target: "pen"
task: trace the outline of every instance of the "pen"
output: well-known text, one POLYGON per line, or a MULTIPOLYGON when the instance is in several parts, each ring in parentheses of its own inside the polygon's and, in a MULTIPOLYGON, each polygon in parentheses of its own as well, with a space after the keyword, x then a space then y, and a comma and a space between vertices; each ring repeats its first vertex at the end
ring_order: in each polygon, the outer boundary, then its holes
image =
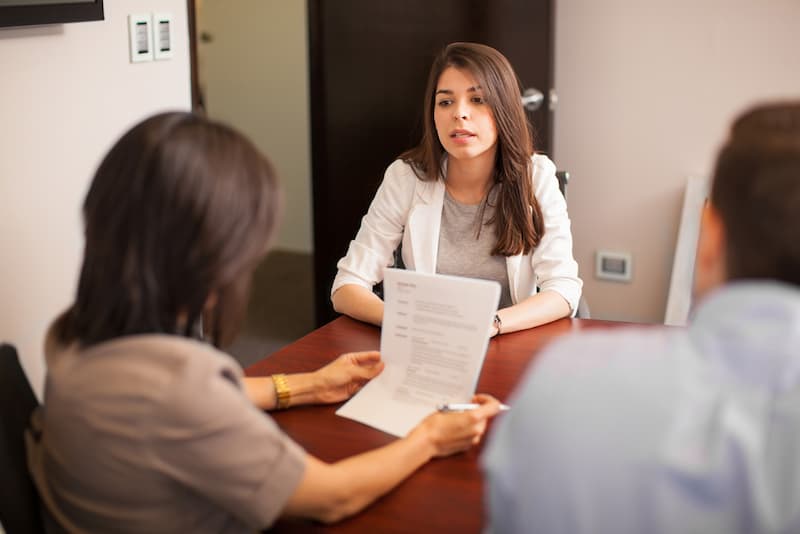
MULTIPOLYGON (((437 411, 442 412, 458 412, 472 410, 479 408, 482 405, 475 403, 448 403, 437 405, 437 411)), ((500 404, 500 411, 505 411, 510 410, 510 406, 504 404, 500 404)))

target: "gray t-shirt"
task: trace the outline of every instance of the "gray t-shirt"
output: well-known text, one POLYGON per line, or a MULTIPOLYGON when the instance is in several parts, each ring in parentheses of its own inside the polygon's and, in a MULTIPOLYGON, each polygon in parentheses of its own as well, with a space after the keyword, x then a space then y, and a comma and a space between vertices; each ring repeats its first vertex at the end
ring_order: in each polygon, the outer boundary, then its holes
POLYGON ((299 484, 305 469, 305 453, 247 398, 240 380, 243 371, 234 359, 205 344, 176 336, 138 335, 105 342, 83 350, 48 343, 47 356, 48 369, 44 408, 35 416, 41 427, 41 437, 28 440, 29 465, 37 486, 52 516, 71 532, 251 532, 272 525, 299 484))
POLYGON ((494 224, 486 224, 494 215, 497 188, 493 188, 485 201, 486 205, 483 211, 483 226, 480 220, 481 204, 464 204, 457 201, 446 190, 443 205, 436 268, 436 273, 497 281, 501 284, 501 294, 499 308, 505 308, 512 304, 509 287, 506 257, 491 254, 497 240, 494 224))

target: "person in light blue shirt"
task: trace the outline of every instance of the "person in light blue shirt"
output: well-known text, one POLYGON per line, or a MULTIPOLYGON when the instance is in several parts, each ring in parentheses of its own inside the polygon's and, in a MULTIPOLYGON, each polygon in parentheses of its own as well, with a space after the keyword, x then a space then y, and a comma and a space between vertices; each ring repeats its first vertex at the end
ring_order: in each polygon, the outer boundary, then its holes
POLYGON ((710 199, 704 210, 695 269, 696 308, 689 328, 630 328, 574 334, 554 342, 530 369, 511 399, 512 409, 496 426, 482 460, 490 532, 583 533, 800 533, 800 105, 799 101, 762 105, 737 118, 717 160, 710 199))

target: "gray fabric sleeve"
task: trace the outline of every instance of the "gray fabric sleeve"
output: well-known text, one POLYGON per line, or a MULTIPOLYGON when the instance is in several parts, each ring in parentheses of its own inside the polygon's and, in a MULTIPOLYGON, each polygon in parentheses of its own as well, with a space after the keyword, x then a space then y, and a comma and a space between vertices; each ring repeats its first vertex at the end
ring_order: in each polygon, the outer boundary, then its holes
POLYGON ((236 370, 210 366, 186 365, 178 386, 167 395, 163 414, 157 418, 161 423, 153 427, 150 443, 153 463, 162 473, 216 504, 256 529, 264 529, 275 521, 300 483, 305 469, 305 451, 278 428, 272 419, 252 404, 243 391, 236 370))

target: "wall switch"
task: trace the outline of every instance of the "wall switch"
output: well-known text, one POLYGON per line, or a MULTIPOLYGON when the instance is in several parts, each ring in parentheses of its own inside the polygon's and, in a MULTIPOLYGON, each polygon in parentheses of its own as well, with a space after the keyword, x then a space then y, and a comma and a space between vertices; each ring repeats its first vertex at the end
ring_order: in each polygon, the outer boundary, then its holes
POLYGON ((173 54, 172 47, 172 15, 168 13, 154 13, 152 19, 154 31, 154 56, 156 60, 171 59, 173 54))
POLYGON ((153 60, 153 42, 151 17, 147 14, 140 14, 138 15, 129 15, 128 19, 129 25, 130 57, 130 61, 134 63, 153 60))
POLYGON ((595 277, 599 279, 626 282, 630 282, 632 270, 632 258, 630 253, 620 252, 615 252, 604 250, 598 250, 596 253, 595 277))

